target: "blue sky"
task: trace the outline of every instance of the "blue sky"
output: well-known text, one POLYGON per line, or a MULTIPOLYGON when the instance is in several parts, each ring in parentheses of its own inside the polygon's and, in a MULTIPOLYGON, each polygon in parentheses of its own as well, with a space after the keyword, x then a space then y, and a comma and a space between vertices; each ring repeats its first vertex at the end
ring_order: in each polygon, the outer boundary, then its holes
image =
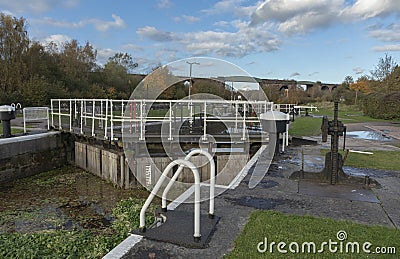
POLYGON ((104 64, 109 56, 117 52, 129 52, 139 65, 137 73, 147 73, 156 65, 194 56, 211 57, 223 59, 238 65, 254 77, 319 81, 327 83, 341 83, 347 74, 355 78, 368 73, 386 53, 392 55, 396 62, 400 63, 400 0, 222 0, 218 1, 198 0, 194 1, 172 0, 152 0, 148 1, 124 0, 105 1, 101 0, 0 0, 0 11, 19 17, 23 16, 29 23, 29 34, 31 38, 44 43, 51 41, 58 43, 76 38, 83 45, 87 40, 97 49, 99 62, 104 64))

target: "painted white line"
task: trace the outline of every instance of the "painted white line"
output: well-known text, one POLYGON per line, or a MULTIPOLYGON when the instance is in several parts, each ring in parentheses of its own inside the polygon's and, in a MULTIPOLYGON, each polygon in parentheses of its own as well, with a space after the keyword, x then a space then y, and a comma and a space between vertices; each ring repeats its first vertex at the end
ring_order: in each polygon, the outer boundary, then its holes
POLYGON ((262 145, 255 155, 250 159, 248 163, 244 166, 240 173, 232 180, 228 187, 231 189, 235 189, 245 177, 250 169, 255 163, 258 160, 262 153, 267 147, 267 145, 262 145))
POLYGON ((167 204, 167 209, 170 210, 175 210, 178 206, 184 202, 193 194, 194 190, 194 185, 193 185, 183 193, 168 205, 167 204))
POLYGON ((369 155, 373 155, 373 152, 360 151, 356 150, 349 150, 349 152, 353 153, 357 153, 369 155))
POLYGON ((102 258, 105 259, 109 259, 120 258, 130 251, 131 248, 133 247, 143 239, 143 236, 134 234, 132 234, 114 248, 107 254, 102 258))

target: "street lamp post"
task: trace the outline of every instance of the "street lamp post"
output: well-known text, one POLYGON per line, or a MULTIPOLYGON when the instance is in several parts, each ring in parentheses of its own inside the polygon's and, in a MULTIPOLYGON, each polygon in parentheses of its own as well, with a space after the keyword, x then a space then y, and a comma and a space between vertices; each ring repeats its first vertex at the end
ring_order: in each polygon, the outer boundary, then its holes
POLYGON ((190 107, 189 124, 189 129, 190 133, 192 133, 193 117, 193 108, 191 100, 191 96, 192 80, 192 67, 195 63, 195 65, 200 65, 200 63, 198 62, 190 62, 186 61, 187 65, 188 63, 190 67, 189 74, 189 84, 187 84, 185 81, 185 85, 190 85, 189 86, 189 91, 190 107))
POLYGON ((189 76, 190 80, 188 81, 190 81, 189 92, 189 99, 191 99, 191 95, 192 81, 192 67, 195 63, 195 65, 200 65, 200 63, 198 62, 190 62, 186 61, 186 63, 190 65, 189 76))

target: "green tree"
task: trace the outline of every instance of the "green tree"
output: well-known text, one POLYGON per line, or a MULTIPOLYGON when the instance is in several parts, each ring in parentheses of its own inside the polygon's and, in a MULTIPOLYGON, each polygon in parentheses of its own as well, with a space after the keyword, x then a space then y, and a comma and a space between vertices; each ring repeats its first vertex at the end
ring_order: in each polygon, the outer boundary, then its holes
POLYGON ((27 77, 26 71, 26 67, 23 61, 24 54, 28 51, 30 42, 27 31, 26 19, 22 18, 17 18, 0 12, 0 88, 2 92, 0 99, 3 102, 11 102, 20 101, 19 99, 21 95, 22 86, 27 77))
MULTIPOLYGON (((385 52, 385 57, 381 58, 380 58, 378 63, 375 67, 375 69, 370 71, 371 74, 373 79, 379 82, 378 86, 386 91, 392 91, 391 87, 390 86, 390 76, 393 72, 395 68, 397 65, 392 56, 386 53, 385 52)), ((379 89, 374 89, 377 90, 379 89)))
POLYGON ((133 90, 134 84, 137 83, 129 74, 132 70, 138 66, 136 62, 135 64, 131 55, 127 53, 116 53, 114 56, 110 57, 104 67, 104 78, 105 88, 113 87, 118 92, 117 96, 124 98, 128 98, 133 90))

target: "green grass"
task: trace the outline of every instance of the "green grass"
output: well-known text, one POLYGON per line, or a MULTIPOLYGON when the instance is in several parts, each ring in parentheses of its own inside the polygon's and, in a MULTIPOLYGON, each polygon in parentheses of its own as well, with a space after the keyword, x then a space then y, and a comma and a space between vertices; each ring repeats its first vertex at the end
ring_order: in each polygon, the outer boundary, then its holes
MULTIPOLYGON (((102 180, 74 167, 65 167, 15 181, 10 190, 5 192, 0 192, 0 201, 2 205, 0 212, 0 258, 100 258, 126 238, 131 230, 139 228, 139 214, 145 200, 141 197, 148 195, 147 191, 141 189, 124 192, 118 189, 114 192, 111 184, 106 183, 102 180), (98 204, 106 211, 110 211, 110 215, 113 219, 110 225, 100 225, 96 227, 86 223, 95 222, 98 218, 103 218, 104 214, 98 214, 82 201, 86 201, 92 204, 98 204), (102 202, 107 199, 102 196, 115 195, 107 204, 102 202), (84 181, 90 182, 90 186, 84 187, 84 181), (76 193, 78 187, 83 188, 76 193), (72 222, 72 226, 70 226, 67 222, 72 222), (20 228, 15 227, 19 224, 20 228)), ((146 214, 146 225, 149 226, 154 220, 153 213, 155 208, 152 204, 146 214)))
MULTIPOLYGON (((6 233, 0 234, 0 258, 100 258, 121 242, 127 237, 130 230, 139 228, 139 212, 145 200, 130 198, 118 202, 112 213, 114 220, 110 229, 104 229, 95 231, 83 229, 63 230, 46 230, 37 232, 25 233, 6 233)), ((149 211, 146 216, 146 225, 151 224, 154 220, 149 211)), ((1 212, 0 219, 7 217, 9 213, 1 212)), ((26 222, 30 221, 31 213, 28 212, 26 222)), ((151 206, 150 211, 154 211, 154 206, 151 206)), ((0 223, 3 223, 1 219, 0 223)))
MULTIPOLYGON (((364 168, 378 169, 385 170, 395 170, 400 171, 400 165, 399 161, 400 155, 400 151, 388 151, 376 150, 374 151, 368 151, 374 154, 370 155, 355 153, 349 153, 347 158, 345 162, 345 166, 349 166, 353 167, 364 168)), ((322 149, 321 152, 324 155, 329 151, 326 149, 322 149)), ((344 151, 340 151, 341 154, 344 155, 344 151)))
MULTIPOLYGON (((17 129, 12 127, 11 130, 11 134, 19 134, 24 132, 23 129, 17 129)), ((3 132, 2 124, 0 124, 0 135, 4 133, 3 132)))
POLYGON ((320 135, 321 133, 321 129, 322 120, 321 118, 305 117, 297 117, 294 122, 292 122, 290 126, 289 133, 292 136, 311 136, 320 135))
MULTIPOLYGON (((339 110, 338 117, 339 115, 339 120, 343 121, 343 123, 355 123, 366 122, 385 121, 385 120, 372 118, 363 114, 362 110, 356 105, 347 105, 340 103, 339 106, 339 110)), ((334 104, 330 102, 322 102, 324 103, 321 103, 313 104, 318 107, 318 111, 313 111, 312 114, 315 115, 328 116, 329 118, 333 118, 333 114, 334 104)))
MULTIPOLYGON (((251 215, 249 221, 242 232, 235 241, 235 247, 233 251, 224 258, 283 258, 364 258, 373 256, 362 251, 362 245, 366 242, 373 243, 369 250, 373 251, 377 247, 396 247, 397 254, 400 253, 400 231, 379 226, 368 226, 346 221, 340 221, 322 218, 316 218, 308 216, 285 215, 279 212, 269 211, 254 211, 251 215), (323 242, 340 242, 337 238, 337 234, 340 230, 347 232, 347 239, 343 241, 343 253, 330 253, 328 246, 324 246, 323 253, 318 253, 323 242), (358 242, 360 245, 360 253, 344 253, 347 242, 358 242), (301 253, 303 242, 315 242, 317 253, 301 253), (264 241, 267 237, 268 245, 268 250, 263 253, 258 252, 257 247, 259 243, 264 241), (289 249, 289 243, 296 242, 299 246, 300 253, 292 253, 289 249), (287 254, 278 253, 277 244, 284 241, 286 245, 287 254), (276 242, 271 254, 269 250, 271 242, 276 242)), ((380 258, 395 258, 394 254, 380 256, 380 258)), ((340 245, 337 245, 338 251, 340 251, 340 245)), ((296 248, 293 244, 292 249, 296 248)))
MULTIPOLYGON (((297 117, 291 125, 289 130, 289 134, 293 136, 313 136, 322 134, 320 129, 322 122, 322 118, 304 117, 297 117)), ((354 123, 385 121, 380 119, 375 119, 368 116, 365 116, 358 106, 352 105, 339 104, 339 120, 345 124, 354 123)), ((309 112, 313 115, 324 116, 328 116, 329 120, 333 119, 333 114, 334 104, 329 102, 322 103, 317 103, 312 105, 318 107, 318 111, 309 112)))

